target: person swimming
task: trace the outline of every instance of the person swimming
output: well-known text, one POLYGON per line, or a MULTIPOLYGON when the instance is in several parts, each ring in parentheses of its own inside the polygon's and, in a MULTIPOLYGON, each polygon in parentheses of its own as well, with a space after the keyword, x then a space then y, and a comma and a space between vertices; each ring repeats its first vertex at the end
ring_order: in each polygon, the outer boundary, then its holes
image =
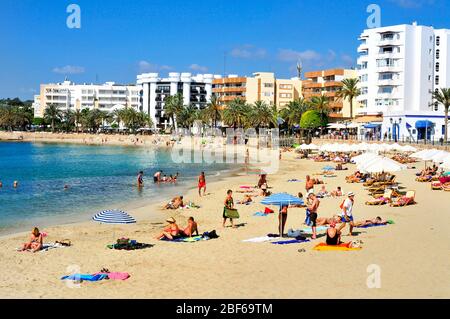
POLYGON ((13 183, 13 187, 16 188, 18 187, 18 181, 14 181, 13 183))

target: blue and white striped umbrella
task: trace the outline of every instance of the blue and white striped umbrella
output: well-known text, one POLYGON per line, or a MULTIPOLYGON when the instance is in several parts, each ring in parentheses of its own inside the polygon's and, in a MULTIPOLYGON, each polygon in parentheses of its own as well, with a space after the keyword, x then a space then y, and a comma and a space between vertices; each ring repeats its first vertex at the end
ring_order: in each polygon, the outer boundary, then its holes
POLYGON ((265 198, 261 202, 261 204, 268 205, 286 206, 291 205, 303 205, 304 201, 299 198, 286 193, 277 193, 265 198))
POLYGON ((123 211, 117 210, 106 210, 101 212, 100 212, 93 216, 93 220, 101 223, 110 224, 127 224, 136 223, 136 220, 131 216, 130 215, 123 211))

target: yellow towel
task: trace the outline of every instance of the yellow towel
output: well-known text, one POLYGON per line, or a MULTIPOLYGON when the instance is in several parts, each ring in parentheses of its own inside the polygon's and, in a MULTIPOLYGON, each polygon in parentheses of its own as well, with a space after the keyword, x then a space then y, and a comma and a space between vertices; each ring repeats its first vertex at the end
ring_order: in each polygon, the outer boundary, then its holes
POLYGON ((335 245, 327 245, 324 243, 320 243, 314 247, 314 250, 319 251, 350 251, 359 250, 363 249, 361 247, 357 248, 350 248, 349 249, 348 244, 344 244, 333 246, 335 245))

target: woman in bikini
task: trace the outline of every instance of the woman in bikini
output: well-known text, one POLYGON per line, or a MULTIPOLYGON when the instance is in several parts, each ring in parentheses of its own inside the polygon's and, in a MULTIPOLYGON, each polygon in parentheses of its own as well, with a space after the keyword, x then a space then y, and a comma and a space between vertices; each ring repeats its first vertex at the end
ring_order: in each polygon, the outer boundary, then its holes
POLYGON ((169 224, 163 231, 160 235, 155 238, 159 240, 166 238, 169 240, 173 240, 175 238, 180 237, 180 230, 177 224, 176 225, 176 220, 172 217, 171 217, 166 220, 169 224))
POLYGON ((205 197, 206 189, 206 182, 205 173, 203 172, 202 171, 198 179, 198 188, 199 196, 201 196, 201 191, 203 188, 203 194, 205 197))
POLYGON ((36 252, 43 248, 43 237, 38 228, 34 227, 31 233, 30 240, 29 242, 24 244, 22 250, 22 251, 31 250, 32 252, 36 252))
POLYGON ((341 242, 341 235, 340 231, 336 229, 336 224, 337 223, 333 222, 330 224, 330 228, 328 228, 326 235, 327 235, 326 240, 326 244, 329 245, 339 245, 341 242))

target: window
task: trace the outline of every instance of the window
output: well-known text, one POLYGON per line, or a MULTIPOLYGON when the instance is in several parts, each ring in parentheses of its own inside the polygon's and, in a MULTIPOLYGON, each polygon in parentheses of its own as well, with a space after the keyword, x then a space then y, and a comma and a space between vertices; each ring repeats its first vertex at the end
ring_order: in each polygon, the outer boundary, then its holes
POLYGON ((385 93, 389 94, 392 93, 393 89, 392 87, 381 87, 380 91, 382 92, 380 93, 385 93))
POLYGON ((360 82, 367 82, 368 80, 368 75, 366 74, 364 74, 360 76, 360 82))
POLYGON ((396 60, 392 59, 378 59, 377 62, 377 67, 389 67, 396 66, 396 60))
POLYGON ((280 84, 280 89, 292 89, 292 85, 288 84, 280 84))
POLYGON ((361 87, 361 95, 367 94, 368 92, 368 87, 361 87))
POLYGON ((439 46, 440 44, 440 36, 437 36, 436 39, 436 46, 439 46))
POLYGON ((432 81, 432 76, 430 74, 428 77, 428 81, 432 81))
POLYGON ((440 51, 438 48, 436 51, 436 59, 439 59, 440 57, 440 51))
POLYGON ((378 79, 383 80, 393 80, 394 76, 394 74, 392 73, 381 73, 380 76, 380 78, 378 79))
POLYGON ((264 87, 267 88, 273 88, 274 84, 273 86, 273 83, 264 83, 264 87))
POLYGON ((292 94, 290 93, 280 93, 280 98, 292 98, 292 94))
POLYGON ((437 101, 434 103, 434 107, 435 111, 438 111, 439 109, 439 104, 437 101))
POLYGON ((436 72, 439 72, 440 68, 440 65, 438 61, 436 64, 436 72))
POLYGON ((439 75, 436 75, 435 80, 435 85, 439 85, 439 75))
POLYGON ((271 92, 264 92, 264 96, 266 97, 270 97, 272 95, 271 92))

